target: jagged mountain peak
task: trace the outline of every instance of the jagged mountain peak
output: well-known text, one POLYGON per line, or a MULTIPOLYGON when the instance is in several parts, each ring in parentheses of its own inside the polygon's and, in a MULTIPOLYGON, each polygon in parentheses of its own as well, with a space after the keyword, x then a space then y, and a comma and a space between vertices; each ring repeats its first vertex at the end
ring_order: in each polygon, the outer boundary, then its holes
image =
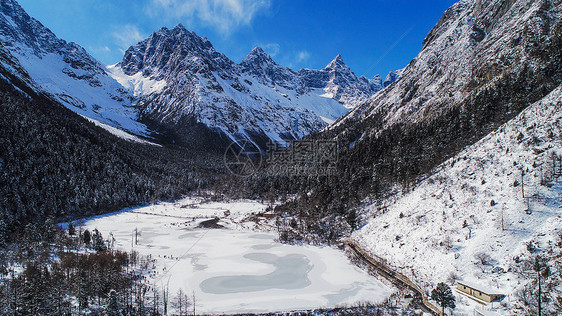
POLYGON ((181 31, 188 31, 183 24, 180 23, 178 24, 174 27, 174 30, 181 31))
POLYGON ((15 0, 0 0, 0 4, 2 8, 2 12, 3 14, 7 14, 11 16, 20 15, 24 15, 28 17, 29 17, 27 14, 15 0))
POLYGON ((260 47, 255 47, 244 59, 240 64, 241 72, 255 76, 260 82, 271 87, 278 85, 293 90, 297 90, 301 93, 304 92, 304 84, 295 72, 278 64, 260 47))
POLYGON ((341 54, 338 54, 323 70, 327 71, 338 70, 348 70, 350 71, 349 67, 346 65, 341 54))
POLYGON ((385 87, 389 86, 390 84, 398 80, 399 77, 401 76, 404 69, 397 69, 399 70, 391 71, 387 74, 387 75, 384 80, 383 85, 385 87))
POLYGON ((332 62, 344 63, 343 58, 339 52, 335 58, 334 58, 332 62))
POLYGON ((242 66, 249 66, 250 64, 255 65, 259 63, 260 64, 266 64, 277 65, 275 61, 272 59, 270 55, 265 52, 262 48, 257 46, 247 55, 241 63, 242 66))
POLYGON ((165 26, 154 32, 154 33, 159 34, 165 35, 174 34, 185 34, 189 35, 193 34, 182 24, 180 23, 173 27, 174 28, 169 28, 165 26))
POLYGON ((184 26, 180 23, 171 29, 164 27, 159 30, 155 32, 148 38, 145 41, 151 40, 153 38, 168 40, 176 42, 176 44, 191 43, 200 48, 211 48, 213 47, 209 40, 205 37, 201 37, 194 32, 190 31, 184 26))
POLYGON ((184 26, 183 24, 179 23, 174 27, 170 29, 166 27, 163 27, 159 30, 153 33, 161 36, 173 38, 181 41, 190 40, 202 42, 206 45, 212 46, 210 42, 206 37, 200 36, 193 31, 191 31, 184 26))
POLYGON ((39 55, 46 52, 55 52, 68 44, 65 41, 57 38, 49 29, 45 27, 37 20, 29 16, 17 2, 13 0, 0 0, 0 34, 3 38, 2 45, 6 46, 12 49, 18 49, 15 44, 20 43, 31 48, 34 54, 39 55))
POLYGON ((208 39, 186 29, 182 24, 179 24, 171 30, 165 27, 151 34, 148 38, 129 48, 126 52, 121 63, 121 68, 126 75, 133 75, 142 71, 144 77, 152 77, 156 75, 158 81, 170 76, 176 76, 185 72, 188 68, 192 69, 195 68, 201 71, 208 72, 217 69, 229 69, 235 64, 224 55, 216 51, 208 39))
POLYGON ((261 47, 257 46, 252 49, 252 51, 248 54, 251 55, 264 55, 269 56, 261 47))

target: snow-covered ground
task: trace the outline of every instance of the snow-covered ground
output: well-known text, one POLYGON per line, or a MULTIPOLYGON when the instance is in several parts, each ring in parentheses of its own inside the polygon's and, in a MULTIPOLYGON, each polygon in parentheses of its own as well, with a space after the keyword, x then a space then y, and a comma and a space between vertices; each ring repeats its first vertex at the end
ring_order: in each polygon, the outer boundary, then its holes
POLYGON ((140 135, 147 135, 149 131, 145 125, 137 121, 137 110, 129 99, 127 94, 119 90, 123 88, 114 80, 106 74, 95 74, 79 69, 72 68, 64 61, 62 56, 52 53, 48 53, 40 57, 31 52, 29 48, 22 45, 11 52, 19 61, 39 87, 52 95, 65 106, 77 113, 104 124, 140 135), (95 85, 88 81, 75 78, 81 76, 87 77, 92 76, 92 80, 98 80, 95 85))
POLYGON ((168 284, 172 299, 180 288, 191 297, 194 293, 197 311, 208 313, 237 312, 259 312, 328 307, 359 302, 381 302, 390 296, 393 290, 350 263, 341 251, 328 247, 297 246, 280 244, 275 241, 276 233, 263 229, 268 227, 245 219, 265 210, 267 206, 253 201, 217 202, 205 202, 198 198, 188 198, 174 203, 162 203, 89 219, 83 224, 90 230, 97 228, 105 238, 114 238, 114 247, 123 250, 134 250, 145 256, 151 255, 155 262, 154 269, 147 273, 150 284, 162 287, 168 284), (198 228, 200 222, 216 217, 220 218, 218 224, 225 227, 217 229, 198 228), (134 243, 135 231, 138 231, 138 244, 134 243))
POLYGON ((84 118, 98 126, 104 129, 110 133, 118 137, 128 141, 133 142, 144 144, 148 144, 160 147, 162 147, 161 145, 151 142, 145 140, 135 135, 128 133, 125 131, 106 124, 100 122, 85 116, 83 116, 84 118))
MULTIPOLYGON (((557 241, 562 230, 562 178, 551 177, 553 170, 553 155, 562 156, 562 88, 559 87, 542 100, 530 106, 517 117, 438 167, 434 174, 417 185, 408 193, 385 202, 387 207, 370 206, 364 211, 368 223, 354 234, 353 238, 372 253, 385 259, 392 266, 413 279, 430 291, 439 282, 446 282, 452 286, 454 279, 460 279, 498 290, 507 295, 503 302, 506 306, 505 312, 514 306, 516 291, 529 280, 516 273, 520 265, 516 259, 530 257, 526 244, 532 240, 540 253, 557 241), (522 198, 523 189, 526 197, 532 197, 527 206, 527 200, 522 198), (485 265, 480 264, 480 255, 484 253, 485 265), (541 179, 548 181, 541 186, 541 179)), ((458 312, 472 312, 475 303, 457 295, 458 312)))

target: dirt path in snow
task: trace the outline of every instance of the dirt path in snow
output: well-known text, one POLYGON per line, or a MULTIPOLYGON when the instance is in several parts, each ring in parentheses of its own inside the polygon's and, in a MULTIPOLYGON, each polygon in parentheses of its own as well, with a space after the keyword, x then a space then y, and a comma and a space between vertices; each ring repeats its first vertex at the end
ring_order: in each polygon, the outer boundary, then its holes
POLYGON ((440 315, 441 313, 439 309, 428 300, 428 298, 423 289, 401 273, 395 271, 380 260, 374 258, 363 250, 359 245, 352 241, 344 241, 344 245, 354 253, 356 257, 373 269, 379 274, 394 284, 401 287, 405 287, 413 291, 418 296, 422 298, 418 305, 426 312, 429 312, 435 315, 440 315))

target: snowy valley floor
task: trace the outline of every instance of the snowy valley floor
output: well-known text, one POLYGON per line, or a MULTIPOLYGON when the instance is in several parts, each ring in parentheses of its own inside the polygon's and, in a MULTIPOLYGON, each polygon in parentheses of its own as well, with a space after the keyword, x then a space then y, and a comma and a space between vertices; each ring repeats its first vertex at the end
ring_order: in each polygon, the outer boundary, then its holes
POLYGON ((203 313, 226 313, 283 311, 332 307, 361 302, 381 303, 393 293, 392 289, 350 263, 341 251, 328 247, 297 246, 281 244, 275 241, 276 233, 267 231, 250 221, 244 221, 247 217, 264 211, 266 206, 252 201, 220 202, 204 202, 198 198, 189 198, 173 203, 166 203, 134 209, 89 219, 84 222, 84 228, 99 230, 105 238, 114 239, 114 248, 124 250, 135 250, 140 254, 155 259, 147 271, 148 283, 162 288, 168 286, 172 297, 181 289, 191 298, 194 294, 197 311, 203 313), (217 223, 224 228, 200 228, 199 223, 215 217, 221 218, 217 223))

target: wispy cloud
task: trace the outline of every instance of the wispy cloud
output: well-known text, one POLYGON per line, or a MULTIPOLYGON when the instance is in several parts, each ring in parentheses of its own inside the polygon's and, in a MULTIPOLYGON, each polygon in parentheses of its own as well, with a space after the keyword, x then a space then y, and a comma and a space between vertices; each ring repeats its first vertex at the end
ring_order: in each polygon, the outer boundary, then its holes
POLYGON ((128 24, 118 28, 115 32, 111 33, 116 43, 122 51, 142 40, 147 37, 135 26, 136 25, 128 24))
POLYGON ((310 59, 311 55, 307 50, 300 50, 296 51, 293 51, 286 55, 284 59, 287 67, 294 69, 305 66, 307 66, 303 64, 310 59))
POLYGON ((296 62, 297 64, 305 61, 309 59, 310 57, 310 53, 307 51, 303 50, 298 52, 296 58, 296 62))
POLYGON ((244 25, 249 25, 256 15, 268 9, 271 4, 271 0, 151 0, 149 5, 146 9, 148 14, 154 17, 174 17, 189 23, 195 21, 199 21, 206 25, 214 28, 223 34, 228 34, 238 27, 244 25))
POLYGON ((89 45, 88 50, 95 53, 110 53, 111 51, 111 50, 108 46, 94 47, 90 46, 89 45))

